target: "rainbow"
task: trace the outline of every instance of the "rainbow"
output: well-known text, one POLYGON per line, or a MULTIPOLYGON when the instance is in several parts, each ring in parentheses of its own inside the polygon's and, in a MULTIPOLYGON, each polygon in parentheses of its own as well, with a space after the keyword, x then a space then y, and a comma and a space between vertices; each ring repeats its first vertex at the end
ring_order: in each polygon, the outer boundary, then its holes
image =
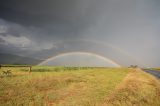
POLYGON ((68 40, 60 41, 56 41, 55 44, 59 44, 64 43, 64 41, 68 42, 67 41, 69 42, 70 41, 75 41, 90 42, 96 44, 105 46, 106 47, 110 48, 116 51, 121 54, 122 54, 128 58, 129 58, 134 61, 138 64, 145 67, 148 65, 146 64, 145 63, 145 62, 141 60, 136 58, 136 57, 132 55, 128 52, 120 48, 109 43, 97 41, 98 40, 93 40, 89 39, 91 40, 83 39, 80 39, 76 40, 68 40))
POLYGON ((116 67, 121 67, 121 65, 110 59, 97 54, 88 52, 81 52, 77 51, 79 52, 75 51, 77 52, 72 52, 62 53, 55 56, 53 56, 38 64, 39 66, 44 64, 59 57, 67 55, 71 55, 76 53, 84 55, 84 54, 87 55, 95 56, 113 65, 116 67))

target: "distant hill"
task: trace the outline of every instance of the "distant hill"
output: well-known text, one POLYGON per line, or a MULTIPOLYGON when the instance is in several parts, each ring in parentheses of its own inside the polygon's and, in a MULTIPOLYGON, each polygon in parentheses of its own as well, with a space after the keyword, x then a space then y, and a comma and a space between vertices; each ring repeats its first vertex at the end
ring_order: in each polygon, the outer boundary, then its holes
POLYGON ((27 65, 35 65, 43 61, 43 60, 31 58, 29 57, 25 57, 11 54, 0 53, 0 64, 17 64, 22 65, 20 64, 27 65))

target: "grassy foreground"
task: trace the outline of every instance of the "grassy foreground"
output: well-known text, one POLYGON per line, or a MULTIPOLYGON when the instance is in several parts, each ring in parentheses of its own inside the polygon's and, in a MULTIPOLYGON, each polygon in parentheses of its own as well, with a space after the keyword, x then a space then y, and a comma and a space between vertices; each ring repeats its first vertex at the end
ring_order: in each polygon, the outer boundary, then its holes
MULTIPOLYGON (((11 68, 13 75, 10 77, 6 77, 8 76, 1 75, 0 80, 0 106, 58 106, 129 106, 133 104, 137 106, 160 106, 160 82, 149 74, 145 73, 140 70, 136 70, 124 68, 76 68, 51 67, 34 67, 33 72, 29 74, 26 69, 16 68, 11 68)), ((0 71, 6 70, 6 68, 2 68, 0 71)))

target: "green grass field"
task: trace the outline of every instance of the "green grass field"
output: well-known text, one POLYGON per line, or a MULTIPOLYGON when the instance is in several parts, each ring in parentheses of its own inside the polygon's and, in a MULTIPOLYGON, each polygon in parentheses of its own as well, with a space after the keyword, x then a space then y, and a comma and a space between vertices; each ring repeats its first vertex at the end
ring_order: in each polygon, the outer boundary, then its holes
POLYGON ((50 67, 34 66, 31 73, 28 72, 28 68, 9 68, 5 67, 0 69, 0 106, 129 106, 133 105, 138 106, 160 106, 160 84, 159 80, 148 74, 137 69, 121 68, 77 68, 75 67, 71 68, 63 67, 50 67), (4 75, 2 71, 8 70, 6 69, 12 69, 12 75, 10 76, 4 75))
POLYGON ((155 68, 155 70, 160 71, 160 68, 155 68))

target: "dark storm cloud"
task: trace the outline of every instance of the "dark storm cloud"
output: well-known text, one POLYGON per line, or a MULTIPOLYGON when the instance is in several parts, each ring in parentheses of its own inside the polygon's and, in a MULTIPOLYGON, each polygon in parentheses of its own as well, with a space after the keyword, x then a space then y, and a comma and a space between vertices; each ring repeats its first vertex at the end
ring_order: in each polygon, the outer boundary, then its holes
MULTIPOLYGON (((86 9, 88 5, 89 0, 86 1, 82 0, 83 1, 75 0, 44 0, 12 0, 6 1, 8 0, 3 0, 0 5, 0 9, 1 15, 0 13, 1 18, 5 19, 6 20, 21 24, 25 26, 33 26, 42 28, 48 31, 48 33, 54 32, 60 36, 64 36, 64 33, 69 36, 69 35, 73 35, 72 37, 76 36, 77 35, 86 28, 89 24, 93 22, 94 17, 92 17, 92 9, 86 9), (91 17, 93 18, 88 18, 91 17)), ((94 2, 94 1, 95 0, 91 1, 94 2)))
POLYGON ((109 44, 115 46, 120 49, 125 51, 133 58, 137 58, 141 61, 147 64, 147 66, 158 66, 160 62, 160 56, 159 58, 160 49, 159 51, 160 45, 159 41, 160 37, 159 35, 160 19, 160 0, 94 0, 0 0, 0 50, 3 51, 13 52, 19 54, 25 54, 31 56, 48 57, 53 54, 57 54, 61 52, 70 51, 85 51, 87 50, 93 52, 99 53, 111 57, 116 57, 118 60, 127 64, 134 63, 128 60, 124 60, 124 55, 123 55, 117 51, 113 51, 104 46, 109 44), (79 43, 77 42, 81 40, 88 40, 88 43, 81 42, 79 43), (67 40, 73 41, 68 43, 67 40), (100 46, 97 42, 101 42, 100 46), (95 43, 91 42, 89 41, 95 41, 95 43))
POLYGON ((35 42, 42 42, 40 43, 47 42, 54 42, 58 40, 69 39, 77 39, 81 38, 82 34, 90 25, 94 23, 94 16, 93 18, 94 12, 93 8, 90 7, 94 6, 93 7, 95 6, 95 0, 91 2, 90 1, 92 0, 81 0, 83 1, 75 0, 66 0, 68 1, 62 0, 45 0, 47 1, 41 0, 9 0, 11 1, 2 0, 0 4, 0 9, 1 15, 0 13, 0 18, 2 18, 5 26, 9 27, 9 30, 5 33, 3 35, 7 34, 11 34, 13 36, 21 36, 22 32, 23 33, 28 37, 28 36, 35 42), (6 24, 10 24, 10 26, 8 25, 6 24))

